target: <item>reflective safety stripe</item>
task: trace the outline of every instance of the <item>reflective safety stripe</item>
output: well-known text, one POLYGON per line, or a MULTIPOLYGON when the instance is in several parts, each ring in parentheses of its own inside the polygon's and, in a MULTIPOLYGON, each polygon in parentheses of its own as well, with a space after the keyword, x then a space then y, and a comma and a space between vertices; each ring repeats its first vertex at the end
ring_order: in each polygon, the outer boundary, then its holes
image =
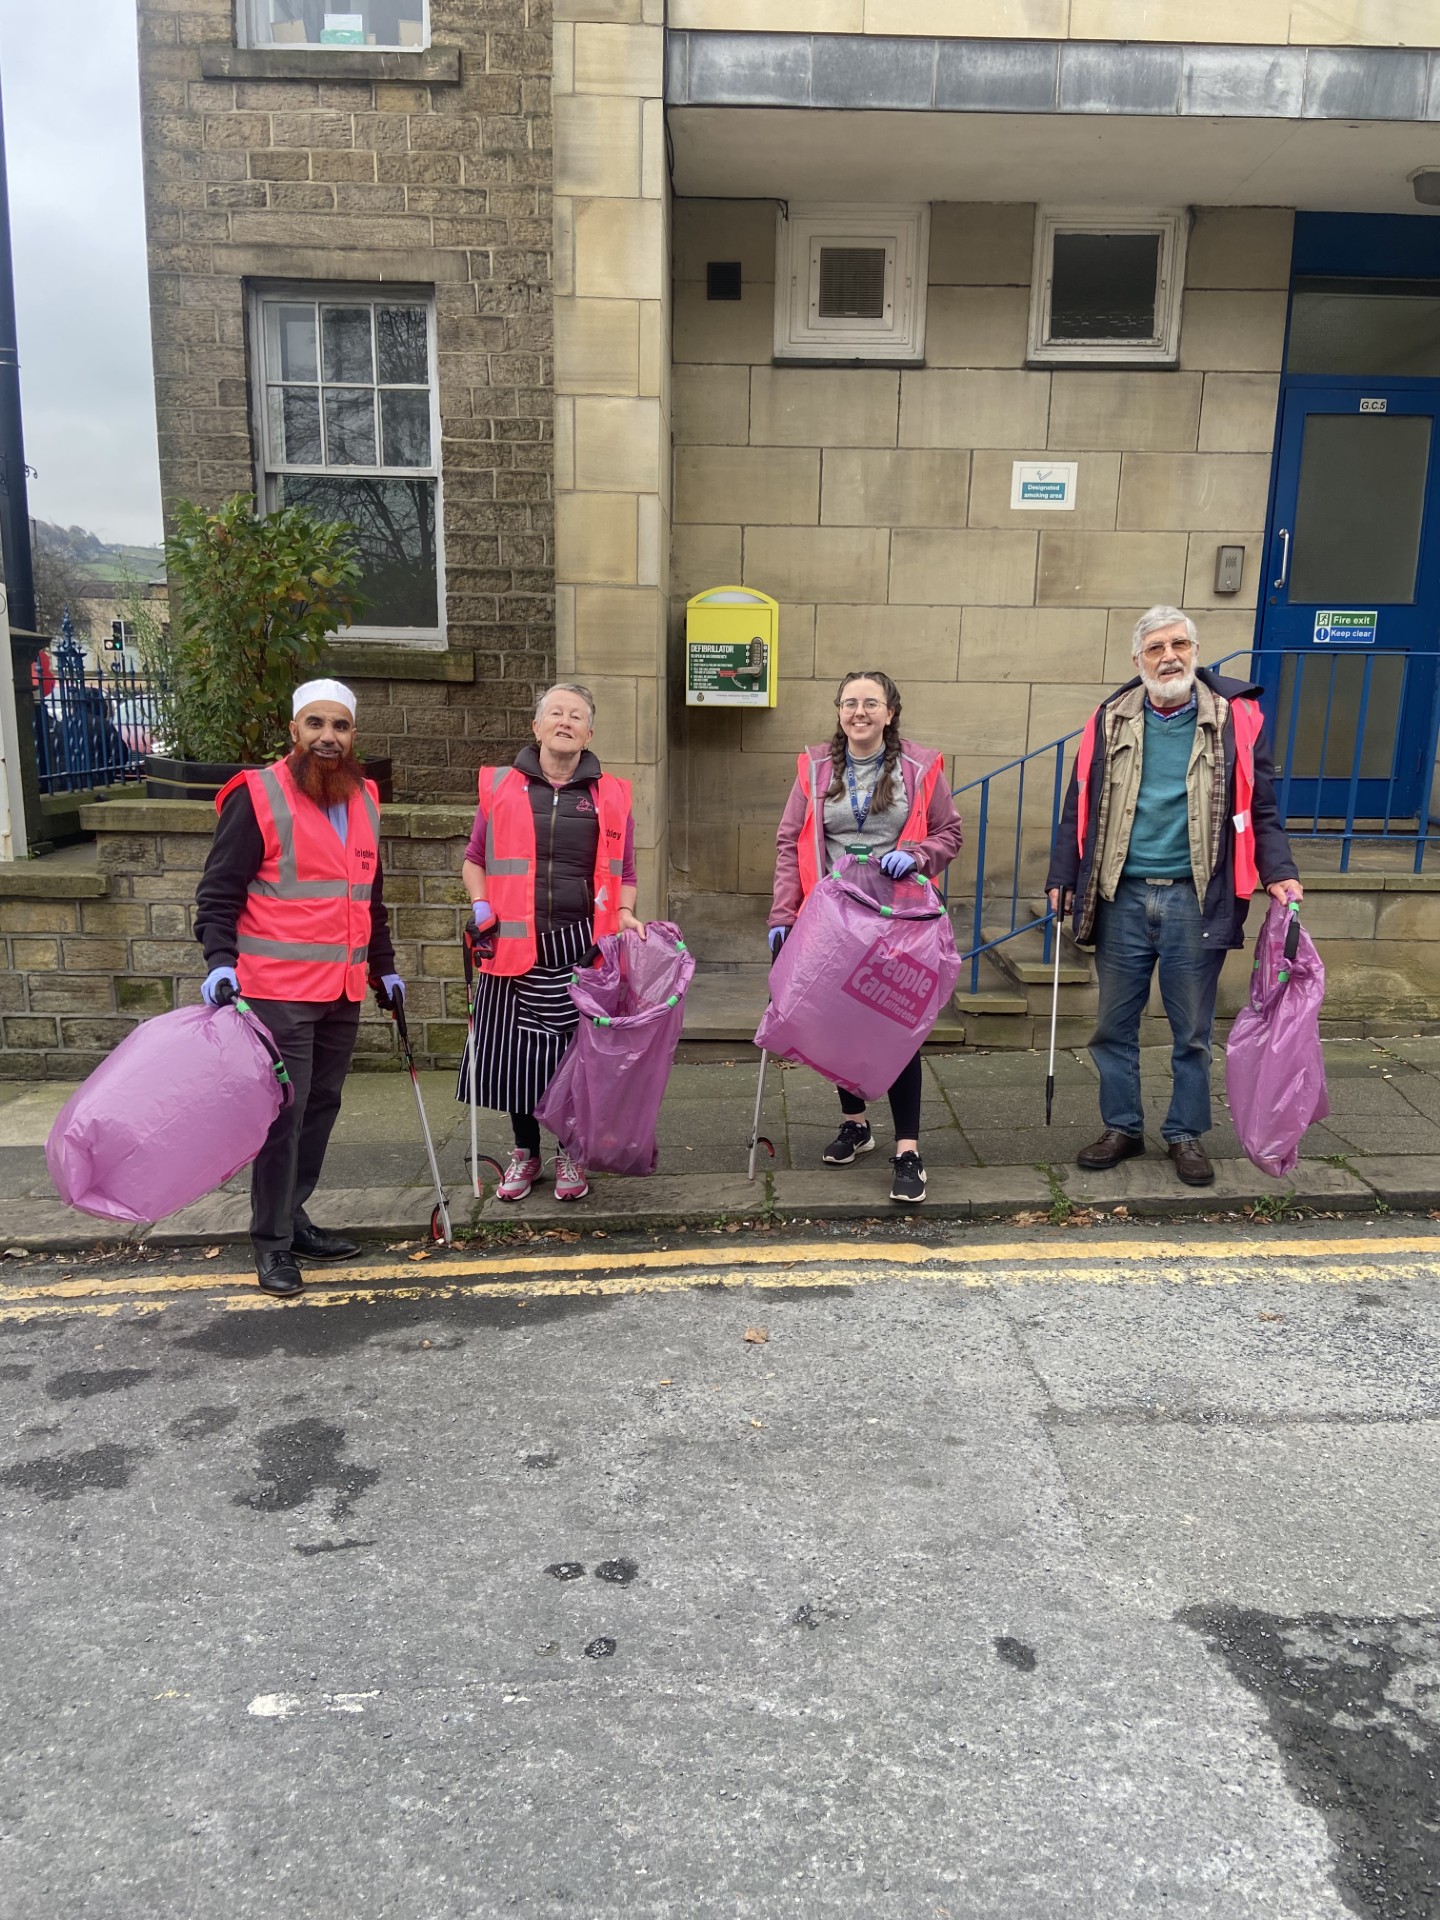
POLYGON ((354 883, 350 890, 350 898, 355 901, 369 902, 373 899, 373 883, 354 883))
POLYGON ((609 870, 613 878, 623 878, 623 859, 613 858, 609 862, 609 870))
POLYGON ((373 835, 378 849, 380 838, 380 818, 379 811, 367 788, 362 784, 359 790, 359 794, 365 807, 373 835))
MULTIPOLYGON (((490 855, 487 844, 486 872, 488 876, 514 876, 525 875, 531 870, 532 862, 525 858, 497 858, 490 855)), ((489 825, 487 821, 487 843, 489 836, 489 825)))
POLYGON ((368 958, 369 947, 368 943, 350 949, 350 965, 358 965, 365 963, 368 958))
MULTIPOLYGON (((348 885, 343 879, 324 881, 302 882, 296 880, 272 882, 256 879, 249 884, 247 892, 265 897, 292 900, 346 898, 348 885)), ((369 897, 368 887, 363 897, 369 897)))
MULTIPOLYGON (((353 950, 344 945, 327 945, 271 940, 241 934, 237 942, 238 952, 259 957, 321 963, 354 964, 353 950)), ((360 958, 364 959, 367 949, 359 949, 360 958)))
MULTIPOLYGON (((285 788, 275 767, 271 766, 263 770, 261 777, 269 802, 278 842, 278 862, 280 870, 280 885, 282 889, 297 884, 297 874, 293 814, 285 788)), ((282 892, 280 897, 293 897, 282 892)))
POLYGON ((524 939, 527 935, 529 930, 526 921, 502 921, 498 922, 498 937, 502 939, 524 939))

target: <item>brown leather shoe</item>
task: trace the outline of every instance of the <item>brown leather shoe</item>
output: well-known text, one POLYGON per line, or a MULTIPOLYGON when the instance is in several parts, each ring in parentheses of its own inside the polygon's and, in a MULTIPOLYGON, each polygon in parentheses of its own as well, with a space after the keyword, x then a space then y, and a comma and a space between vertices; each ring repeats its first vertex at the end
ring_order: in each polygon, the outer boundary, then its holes
POLYGON ((1115 1128, 1107 1128, 1097 1140, 1077 1155, 1077 1166, 1088 1171, 1110 1170, 1125 1159, 1145 1152, 1144 1136, 1131 1134, 1115 1128))
POLYGON ((1212 1185, 1215 1179, 1213 1166, 1197 1138, 1192 1138, 1168 1144, 1167 1153, 1174 1163, 1179 1178, 1186 1186, 1201 1187, 1212 1185))

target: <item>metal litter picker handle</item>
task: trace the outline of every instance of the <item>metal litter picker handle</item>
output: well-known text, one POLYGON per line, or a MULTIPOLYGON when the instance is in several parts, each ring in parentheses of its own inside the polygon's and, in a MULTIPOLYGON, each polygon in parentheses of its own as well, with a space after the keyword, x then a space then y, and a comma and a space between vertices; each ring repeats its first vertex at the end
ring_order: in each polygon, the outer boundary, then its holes
POLYGON ((1052 914, 1054 947, 1054 962, 1052 984, 1052 1002, 1050 1020, 1049 1053, 1045 1095, 1045 1126, 1051 1126, 1055 1083, 1055 1062, 1061 945, 1060 924, 1058 914, 1052 914))
POLYGON ((409 1075, 418 1113, 437 1205, 432 1210, 430 1228, 431 1238, 447 1247, 453 1244, 452 1230, 446 1200, 405 1019, 402 994, 393 994, 390 1010, 396 1028, 402 1060, 409 1075))

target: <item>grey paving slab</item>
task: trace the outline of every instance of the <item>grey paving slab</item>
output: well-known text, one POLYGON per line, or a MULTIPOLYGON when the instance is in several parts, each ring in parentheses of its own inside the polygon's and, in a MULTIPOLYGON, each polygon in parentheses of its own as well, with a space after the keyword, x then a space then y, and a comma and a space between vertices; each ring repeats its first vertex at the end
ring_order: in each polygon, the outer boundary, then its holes
POLYGON ((0 1107, 0 1147, 43 1146, 56 1117, 77 1086, 74 1082, 21 1083, 14 1097, 0 1107))
POLYGON ((38 1147, 12 1146, 0 1148, 0 1200, 22 1197, 35 1191, 38 1186, 43 1194, 49 1191, 49 1179, 42 1151, 38 1147))
POLYGON ((991 1167, 1022 1166, 1043 1161, 1050 1164, 1069 1164, 1082 1148, 1094 1140, 1099 1130, 1096 1121, 1083 1125, 1053 1125, 1048 1130, 1043 1127, 1043 1097, 1036 1126, 1025 1130, 995 1130, 967 1129, 966 1136, 982 1165, 991 1167))
POLYGON ((1293 1203, 1339 1209, 1365 1209, 1373 1206, 1373 1192, 1355 1175, 1322 1162, 1301 1161, 1293 1173, 1280 1180, 1272 1178, 1244 1160, 1215 1160, 1216 1180, 1209 1188, 1192 1188, 1181 1183, 1168 1157, 1151 1154, 1130 1159, 1107 1171, 1092 1172, 1072 1166, 1056 1169, 1071 1200, 1088 1204, 1125 1204, 1135 1214, 1200 1213, 1222 1210, 1264 1199, 1289 1200, 1293 1203))
POLYGON ((1364 1077, 1337 1076, 1332 1084, 1327 1074, 1327 1090, 1332 1119, 1367 1116, 1402 1117, 1416 1110, 1408 1095, 1408 1087, 1378 1073, 1364 1077))
MULTIPOLYGON (((1383 1044, 1385 1051, 1396 1056, 1419 1069, 1434 1072, 1440 1072, 1440 1034, 1388 1039, 1383 1044)), ((1329 1049, 1326 1048, 1327 1077, 1329 1073, 1329 1049)))
POLYGON ((1408 1154, 1357 1156, 1352 1163, 1356 1175, 1376 1192, 1390 1207, 1432 1210, 1440 1206, 1440 1154, 1408 1154))
POLYGON ((1389 1154, 1402 1153, 1431 1154, 1440 1152, 1440 1125, 1412 1112, 1407 1115, 1393 1117, 1332 1115, 1327 1123, 1327 1128, 1361 1153, 1389 1154))

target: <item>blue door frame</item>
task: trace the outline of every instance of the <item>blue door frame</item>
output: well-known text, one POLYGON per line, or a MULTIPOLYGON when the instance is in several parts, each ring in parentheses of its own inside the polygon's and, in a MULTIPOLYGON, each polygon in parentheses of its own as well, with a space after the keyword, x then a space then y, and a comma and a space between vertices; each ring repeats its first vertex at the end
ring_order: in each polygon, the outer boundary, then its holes
POLYGON ((1427 804, 1431 772, 1427 764, 1440 663, 1440 380, 1286 376, 1281 391, 1270 526, 1258 619, 1259 677, 1265 688, 1280 770, 1289 773, 1288 810, 1293 815, 1413 819, 1427 804), (1384 477, 1385 499, 1363 481, 1349 497, 1344 492, 1345 456, 1350 449, 1384 477), (1345 586, 1334 589, 1338 551, 1349 541, 1345 586))

